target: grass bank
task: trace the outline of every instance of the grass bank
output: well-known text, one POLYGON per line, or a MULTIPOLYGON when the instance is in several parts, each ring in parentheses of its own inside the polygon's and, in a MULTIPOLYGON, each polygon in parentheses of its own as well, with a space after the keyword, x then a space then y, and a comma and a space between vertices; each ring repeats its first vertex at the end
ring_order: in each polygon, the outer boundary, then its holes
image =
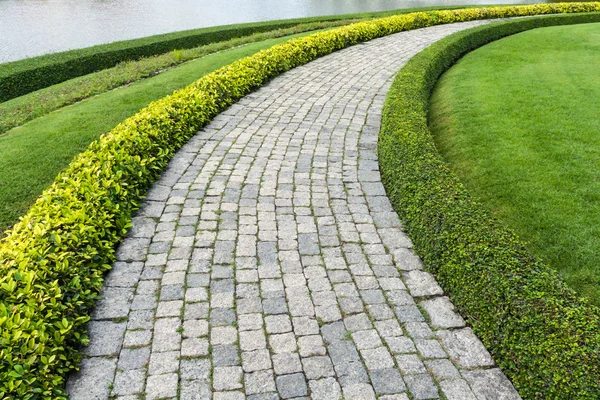
POLYGON ((570 286, 600 306, 600 174, 600 75, 596 72, 600 63, 600 23, 574 26, 551 27, 522 33, 493 43, 468 54, 441 78, 432 97, 430 123, 440 151, 469 191, 483 202, 493 215, 504 222, 528 243, 528 248, 550 264, 570 286))
POLYGON ((132 61, 123 62, 113 67, 79 77, 0 103, 0 135, 5 132, 26 122, 47 114, 62 107, 124 85, 164 72, 168 68, 217 52, 260 41, 349 24, 358 20, 340 20, 336 21, 301 24, 290 28, 276 30, 210 44, 189 49, 177 50, 164 54, 132 61))
POLYGON ((299 37, 310 33, 304 33, 293 36, 271 39, 210 55, 200 59, 183 64, 159 75, 122 88, 99 95, 48 114, 0 136, 0 225, 1 237, 27 210, 35 200, 52 182, 60 171, 64 169, 75 156, 85 150, 90 143, 153 101, 161 98, 193 82, 202 76, 234 61, 295 37, 299 37))
MULTIPOLYGON (((278 29, 286 29, 301 24, 332 22, 348 19, 364 19, 377 18, 420 10, 431 10, 435 7, 426 7, 387 11, 313 17, 219 26, 176 32, 117 42, 34 57, 8 63, 0 64, 0 102, 8 100, 63 81, 115 66, 119 63, 169 52, 178 49, 187 49, 278 29)), ((437 7, 438 8, 454 9, 461 6, 437 7)))

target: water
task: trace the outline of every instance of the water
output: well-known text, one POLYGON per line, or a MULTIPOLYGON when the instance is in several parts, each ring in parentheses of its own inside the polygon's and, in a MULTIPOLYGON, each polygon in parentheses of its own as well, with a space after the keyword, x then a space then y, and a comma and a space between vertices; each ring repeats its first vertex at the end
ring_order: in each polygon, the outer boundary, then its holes
POLYGON ((228 24, 314 16, 388 10, 403 8, 439 5, 502 3, 527 3, 531 0, 378 0, 0 0, 0 63, 43 54, 163 33, 196 28, 228 24))

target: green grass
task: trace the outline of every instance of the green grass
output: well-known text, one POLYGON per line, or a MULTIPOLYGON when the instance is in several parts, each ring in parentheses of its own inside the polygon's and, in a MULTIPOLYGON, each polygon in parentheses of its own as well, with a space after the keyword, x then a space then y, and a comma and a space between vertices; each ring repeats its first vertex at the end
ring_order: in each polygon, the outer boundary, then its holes
POLYGON ((521 33, 487 45, 467 55, 440 79, 432 97, 429 119, 439 150, 471 193, 483 201, 488 208, 526 241, 530 250, 554 267, 569 285, 596 304, 600 304, 600 145, 600 76, 597 72, 600 61, 600 24, 590 24, 544 28, 521 33))
MULTIPOLYGON (((149 77, 176 65, 219 51, 272 38, 276 38, 309 31, 345 25, 362 20, 412 12, 432 10, 434 7, 408 9, 324 17, 315 17, 288 21, 287 26, 295 21, 297 25, 282 29, 276 29, 208 44, 188 49, 180 49, 157 55, 120 63, 113 67, 68 80, 0 103, 0 134, 62 107, 135 81, 149 77)), ((59 58, 64 61, 64 56, 73 57, 80 52, 88 53, 96 51, 105 51, 106 47, 117 46, 121 43, 144 43, 149 40, 190 35, 194 33, 219 31, 217 28, 233 28, 230 26, 179 32, 94 47, 63 52, 61 57, 55 54, 37 57, 0 65, 0 75, 5 72, 22 64, 33 68, 32 63, 49 59, 59 58)), ((438 9, 455 9, 461 6, 449 6, 438 9)), ((277 25, 275 20, 272 25, 277 25)))
POLYGON ((264 41, 213 54, 181 65, 154 77, 88 99, 70 106, 62 108, 47 115, 29 122, 0 136, 0 232, 7 230, 23 215, 43 190, 51 184, 59 172, 66 167, 73 158, 88 147, 91 142, 151 102, 161 98, 213 71, 236 60, 253 54, 261 50, 292 38, 309 34, 304 33, 296 35, 264 41))
POLYGON ((247 44, 309 31, 344 25, 357 21, 355 20, 341 20, 337 21, 302 24, 291 28, 274 30, 197 47, 190 49, 176 50, 164 54, 121 63, 114 67, 73 79, 0 103, 0 134, 31 120, 47 114, 62 107, 124 85, 161 73, 166 69, 216 52, 247 44))
POLYGON ((246 36, 257 33, 289 28, 302 24, 339 21, 341 20, 377 18, 416 11, 425 11, 435 9, 456 9, 462 6, 448 6, 446 7, 428 7, 339 15, 333 15, 217 26, 169 33, 122 41, 38 56, 21 60, 0 64, 0 102, 12 99, 42 88, 104 69, 114 67, 119 63, 166 53, 173 50, 186 49, 246 36))

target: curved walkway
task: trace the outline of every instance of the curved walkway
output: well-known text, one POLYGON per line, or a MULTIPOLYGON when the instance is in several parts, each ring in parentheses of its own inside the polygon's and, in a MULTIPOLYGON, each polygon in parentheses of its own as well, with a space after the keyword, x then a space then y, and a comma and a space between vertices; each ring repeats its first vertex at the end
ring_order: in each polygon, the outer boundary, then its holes
POLYGON ((325 399, 430 399, 519 399, 518 394, 459 315, 432 276, 424 271, 386 196, 378 171, 377 142, 383 103, 394 74, 417 52, 448 34, 486 22, 473 22, 434 27, 396 34, 337 52, 284 74, 218 116, 178 153, 161 179, 152 187, 127 239, 118 249, 118 260, 106 280, 104 291, 89 324, 90 342, 80 372, 71 376, 67 386, 72 399, 244 399, 310 398, 325 399))

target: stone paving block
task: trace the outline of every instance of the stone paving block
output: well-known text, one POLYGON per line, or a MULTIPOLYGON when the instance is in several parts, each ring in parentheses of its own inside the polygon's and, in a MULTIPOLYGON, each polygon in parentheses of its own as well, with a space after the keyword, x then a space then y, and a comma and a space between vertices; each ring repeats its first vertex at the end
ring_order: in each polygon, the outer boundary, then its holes
POLYGON ((217 326, 212 328, 210 338, 211 336, 211 344, 213 345, 228 344, 232 344, 238 340, 236 327, 231 326, 217 326))
POLYGON ((207 303, 187 303, 184 308, 184 320, 192 320, 203 319, 208 318, 209 314, 209 308, 207 303))
POLYGON ((211 392, 210 388, 208 384, 204 382, 191 380, 180 382, 180 395, 179 400, 202 400, 210 398, 211 392))
POLYGON ((439 393, 437 388, 433 380, 430 375, 424 373, 424 374, 411 375, 407 375, 404 379, 407 385, 410 392, 415 400, 428 399, 435 399, 439 398, 439 393))
POLYGON ((150 239, 146 238, 134 238, 130 237, 125 239, 121 244, 118 249, 115 255, 118 261, 144 261, 146 257, 150 243, 150 239))
POLYGON ((374 349, 369 349, 361 350, 360 352, 364 360, 367 369, 372 370, 391 368, 395 366, 392 357, 389 352, 387 348, 382 346, 374 349))
POLYGON ((428 371, 432 371, 431 372, 434 378, 438 381, 442 381, 448 379, 455 379, 460 378, 460 373, 451 361, 447 359, 438 359, 436 360, 425 360, 424 363, 428 371))
POLYGON ((190 338, 184 339, 181 343, 181 357, 190 357, 205 356, 209 354, 209 344, 208 339, 202 338, 190 338))
POLYGON ((341 342, 336 342, 329 345, 328 348, 329 354, 333 362, 336 366, 346 364, 353 362, 356 362, 360 360, 359 354, 356 348, 352 342, 346 341, 341 342))
POLYGON ((343 388, 343 395, 345 400, 375 400, 376 398, 375 394, 372 387, 368 384, 364 383, 356 383, 351 385, 345 386, 343 388))
POLYGON ((427 323, 423 322, 407 322, 404 326, 409 336, 415 339, 421 339, 436 338, 435 333, 431 329, 427 323))
POLYGON ((464 368, 469 368, 493 366, 494 362, 489 353, 470 328, 459 329, 461 330, 447 331, 437 331, 436 333, 443 346, 447 351, 450 357, 460 366, 464 368))
POLYGON ((415 344, 422 358, 446 358, 448 357, 446 353, 441 346, 437 340, 430 340, 416 339, 415 344))
POLYGON ((447 380, 440 382, 440 387, 442 392, 448 400, 477 400, 477 399, 471 390, 469 386, 464 380, 458 379, 454 379, 450 380, 447 380))
POLYGON ((409 400, 409 396, 404 393, 402 394, 388 395, 380 396, 379 399, 382 400, 409 400))
POLYGON ((366 330, 372 328, 372 325, 367 315, 363 313, 364 314, 359 314, 350 316, 344 319, 344 323, 347 330, 352 332, 362 330, 366 330))
POLYGON ((403 375, 420 374, 427 373, 423 363, 417 355, 413 354, 407 354, 405 355, 400 355, 396 356, 396 360, 401 371, 403 375))
POLYGON ((118 365, 119 369, 124 371, 129 370, 137 370, 141 369, 146 368, 149 362, 150 358, 150 347, 142 347, 140 348, 122 349, 119 356, 118 365))
POLYGON ((138 347, 150 345, 152 338, 152 332, 149 330, 127 330, 124 339, 123 343, 123 347, 138 347))
POLYGON ((126 371, 117 371, 114 381, 112 392, 112 395, 118 395, 118 396, 138 394, 143 392, 146 378, 146 370, 128 370, 126 371))
POLYGON ((303 317, 295 317, 292 319, 295 335, 310 335, 319 334, 319 327, 318 323, 315 318, 303 317))
MULTIPOLYGON (((213 308, 210 312, 210 324, 214 327, 230 325, 235 323, 236 317, 235 313, 233 309, 225 308, 213 308)), ((202 303, 196 303, 189 306, 192 306, 198 304, 204 304, 202 303)))
POLYGON ((231 366, 240 365, 239 354, 238 356, 239 351, 238 347, 234 345, 219 345, 211 347, 211 353, 213 365, 221 367, 224 366, 231 366))
POLYGON ((113 381, 117 366, 117 360, 113 358, 93 357, 91 358, 84 358, 81 363, 79 371, 71 375, 67 385, 67 391, 71 399, 76 400, 83 400, 91 398, 103 399, 108 398, 110 391, 110 387, 113 381))
POLYGON ((426 320, 421 313, 417 306, 411 305, 406 306, 398 306, 394 308, 395 313, 400 323, 417 322, 421 322, 426 320))
POLYGON ((213 393, 213 400, 242 400, 246 399, 246 397, 243 392, 237 391, 230 391, 228 392, 217 392, 213 393))
POLYGON ((265 317, 266 329, 267 333, 272 334, 291 332, 292 328, 291 322, 289 316, 284 314, 280 315, 274 315, 265 317))
POLYGON ((266 370, 250 373, 246 373, 244 379, 245 387, 245 391, 247 395, 266 393, 275 391, 275 383, 272 370, 266 370))
POLYGON ((307 379, 311 380, 316 379, 334 376, 335 374, 331 360, 328 356, 314 356, 316 357, 303 358, 302 361, 304 371, 307 379))
POLYGON ((383 345, 379 336, 375 330, 371 329, 372 330, 359 331, 352 333, 352 338, 356 345, 359 350, 379 347, 383 345))
POLYGON ((213 387, 215 391, 233 390, 242 388, 243 376, 242 367, 232 366, 230 367, 215 367, 213 370, 213 387))
POLYGON ((279 393, 283 399, 292 398, 308 395, 308 389, 307 385, 306 380, 303 374, 299 373, 295 374, 278 376, 276 380, 279 393))
POLYGON ((261 349, 266 348, 266 341, 264 333, 262 330, 254 330, 252 331, 239 332, 239 338, 240 346, 243 351, 249 351, 261 349))
POLYGON ((245 372, 252 372, 269 369, 272 367, 271 357, 269 352, 266 348, 262 350, 258 350, 247 352, 242 353, 242 365, 245 372))
POLYGON ((463 375, 471 387, 473 392, 478 399, 501 400, 519 400, 520 397, 512 384, 500 369, 495 368, 493 369, 468 371, 462 371, 463 375))
POLYGON ((116 323, 109 321, 90 321, 87 326, 90 341, 87 347, 83 350, 86 355, 93 356, 116 356, 119 352, 121 348, 126 326, 126 322, 116 323))
POLYGON ((309 336, 304 336, 299 338, 298 341, 299 352, 302 357, 308 357, 312 356, 325 355, 326 350, 325 349, 321 335, 311 335, 309 336))
POLYGON ((411 294, 416 297, 438 296, 443 294, 443 291, 432 275, 428 272, 416 270, 406 272, 403 276, 411 294))
POLYGON ((289 374, 303 371, 299 355, 296 353, 283 353, 281 354, 276 354, 272 356, 273 366, 274 364, 274 370, 277 375, 289 374))
POLYGON ((177 396, 178 386, 178 376, 175 372, 170 374, 154 375, 147 376, 146 387, 145 391, 146 395, 146 399, 163 399, 177 396))
POLYGON ((314 380, 309 381, 309 385, 312 396, 313 399, 332 400, 339 400, 342 396, 342 392, 338 382, 333 378, 324 378, 326 379, 314 380))
POLYGON ((179 359, 180 354, 179 351, 171 351, 167 352, 154 352, 151 354, 149 366, 149 374, 154 375, 175 372, 179 369, 180 364, 179 359))
POLYGON ((190 337, 199 337, 208 335, 208 331, 209 329, 208 325, 208 321, 203 319, 198 319, 196 320, 188 320, 183 322, 183 337, 189 338, 190 337))
POLYGON ((377 330, 382 337, 390 337, 401 336, 403 335, 403 331, 400 325, 396 319, 388 319, 386 320, 381 320, 374 323, 377 330))
POLYGON ((180 360, 180 376, 182 381, 192 381, 207 382, 210 374, 211 364, 209 360, 205 358, 186 358, 180 360))
POLYGON ((396 248, 391 251, 394 259, 399 268, 405 271, 410 271, 421 270, 423 267, 422 261, 417 257, 411 249, 407 248, 396 248))
POLYGON ((454 307, 447 297, 435 297, 437 298, 428 299, 420 302, 419 304, 425 311, 428 314, 432 327, 437 328, 459 328, 465 326, 465 322, 461 316, 454 311, 454 307))
POLYGON ((269 344, 272 350, 275 354, 282 353, 286 353, 293 352, 297 350, 297 346, 296 339, 293 333, 285 333, 283 334, 275 334, 269 336, 269 344))
POLYGON ((100 320, 126 318, 128 316, 133 298, 134 289, 130 287, 129 288, 119 287, 105 287, 101 293, 101 299, 97 302, 96 307, 91 316, 93 320, 100 320))
POLYGON ((370 372, 370 376, 374 390, 379 395, 400 393, 405 391, 406 387, 399 371, 395 369, 379 369, 370 372))

